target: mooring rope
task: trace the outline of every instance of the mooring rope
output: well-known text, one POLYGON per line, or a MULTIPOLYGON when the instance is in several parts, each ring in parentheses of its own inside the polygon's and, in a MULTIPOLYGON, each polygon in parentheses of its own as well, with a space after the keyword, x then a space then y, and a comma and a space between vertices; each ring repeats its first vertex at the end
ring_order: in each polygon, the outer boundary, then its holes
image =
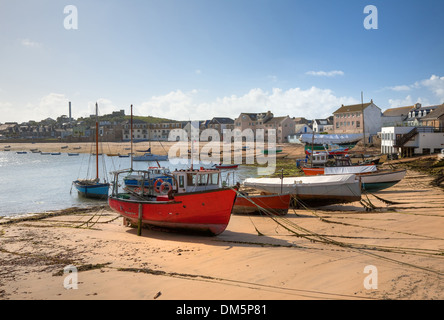
MULTIPOLYGON (((318 234, 300 226, 285 217, 275 215, 267 211, 266 209, 259 206, 254 202, 243 195, 236 189, 232 188, 237 194, 245 198, 259 208, 260 212, 263 212, 276 223, 291 233, 295 234, 298 237, 305 238, 311 242, 315 242, 333 245, 352 250, 357 251, 363 254, 372 256, 386 261, 403 265, 437 274, 441 277, 444 273, 430 268, 419 266, 395 259, 383 256, 366 250, 374 250, 402 254, 407 254, 409 249, 411 255, 415 252, 422 253, 422 255, 432 255, 436 257, 444 256, 444 252, 437 250, 430 249, 405 248, 389 247, 340 242, 323 235, 318 234)), ((306 209, 311 211, 307 206, 306 209)), ((323 221, 318 215, 316 215, 323 221)))

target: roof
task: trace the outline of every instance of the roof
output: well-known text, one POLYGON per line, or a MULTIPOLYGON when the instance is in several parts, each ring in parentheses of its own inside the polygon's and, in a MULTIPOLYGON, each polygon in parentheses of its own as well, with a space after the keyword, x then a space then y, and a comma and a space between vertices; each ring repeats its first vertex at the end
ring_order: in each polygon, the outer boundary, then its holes
POLYGON ((411 110, 411 116, 409 112, 408 119, 414 119, 418 117, 419 115, 420 119, 427 117, 425 116, 427 116, 439 107, 438 105, 434 105, 432 106, 428 106, 417 108, 413 110, 411 110), (426 114, 424 117, 422 117, 422 114, 425 110, 426 114))
POLYGON ((444 104, 437 106, 434 110, 425 116, 421 118, 421 120, 436 119, 444 115, 444 104))
POLYGON ((14 124, 10 123, 6 123, 1 125, 0 126, 0 130, 9 130, 7 129, 13 128, 19 125, 16 123, 14 124))
POLYGON ((408 114, 415 106, 411 105, 413 106, 409 106, 394 108, 388 109, 384 111, 383 116, 389 117, 398 116, 407 116, 408 114))
POLYGON ((315 119, 314 121, 319 125, 328 125, 329 123, 328 119, 315 119))
POLYGON ((234 122, 234 120, 230 118, 216 117, 214 117, 211 121, 210 123, 228 124, 233 124, 234 122))
POLYGON ((287 116, 283 116, 285 117, 274 117, 264 122, 265 123, 277 123, 281 122, 289 117, 287 116))
POLYGON ((342 105, 341 108, 332 113, 334 114, 338 113, 353 112, 357 112, 361 111, 374 103, 373 102, 372 100, 370 103, 359 104, 346 106, 342 105))
POLYGON ((246 116, 247 116, 251 119, 249 120, 256 121, 261 120, 268 116, 273 116, 273 115, 269 110, 268 112, 256 113, 241 113, 239 117, 246 116))

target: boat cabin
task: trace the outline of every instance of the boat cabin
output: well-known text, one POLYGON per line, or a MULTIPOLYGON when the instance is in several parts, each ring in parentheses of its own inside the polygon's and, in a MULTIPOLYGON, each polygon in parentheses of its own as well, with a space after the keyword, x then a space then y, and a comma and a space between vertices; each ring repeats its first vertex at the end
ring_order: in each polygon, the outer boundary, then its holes
POLYGON ((176 181, 177 185, 177 193, 192 192, 210 190, 212 190, 220 188, 221 179, 220 174, 220 170, 208 169, 202 169, 198 170, 177 170, 172 173, 176 181))
POLYGON ((328 154, 326 153, 315 153, 309 156, 311 157, 310 160, 308 162, 313 164, 313 166, 321 166, 325 165, 328 160, 328 154))

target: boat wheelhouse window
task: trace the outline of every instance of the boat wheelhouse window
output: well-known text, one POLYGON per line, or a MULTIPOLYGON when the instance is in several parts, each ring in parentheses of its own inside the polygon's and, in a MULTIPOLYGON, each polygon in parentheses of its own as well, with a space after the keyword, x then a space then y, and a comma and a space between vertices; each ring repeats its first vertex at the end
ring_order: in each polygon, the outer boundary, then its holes
POLYGON ((219 175, 218 173, 214 173, 210 175, 211 180, 210 180, 209 184, 216 185, 220 184, 219 183, 218 178, 219 180, 219 175))
POLYGON ((208 183, 208 176, 210 175, 206 174, 200 174, 198 175, 197 176, 198 185, 200 186, 206 186, 208 183))
POLYGON ((191 186, 195 185, 196 181, 195 179, 195 175, 191 174, 187 174, 187 186, 191 186))
POLYGON ((180 188, 184 188, 185 186, 184 184, 185 180, 183 175, 180 175, 179 178, 179 186, 180 188))

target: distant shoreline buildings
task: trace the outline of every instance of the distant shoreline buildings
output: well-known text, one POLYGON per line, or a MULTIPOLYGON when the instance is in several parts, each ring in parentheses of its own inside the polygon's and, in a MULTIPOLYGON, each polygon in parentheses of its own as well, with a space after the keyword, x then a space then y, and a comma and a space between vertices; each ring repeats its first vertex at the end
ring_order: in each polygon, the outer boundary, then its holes
MULTIPOLYGON (((367 103, 346 106, 342 105, 329 118, 308 120, 303 117, 276 116, 270 111, 254 113, 241 113, 237 118, 233 119, 226 117, 216 117, 207 120, 189 121, 180 121, 148 117, 134 117, 133 122, 133 141, 167 141, 172 138, 178 140, 183 140, 189 138, 192 132, 191 123, 198 123, 199 134, 208 128, 216 131, 221 140, 225 130, 233 130, 237 134, 247 129, 252 131, 257 139, 268 140, 268 131, 274 128, 276 135, 276 142, 280 144, 294 142, 297 135, 310 133, 323 134, 363 134, 367 142, 372 142, 373 137, 379 137, 381 141, 381 153, 398 153, 404 156, 427 152, 437 152, 444 147, 444 105, 423 106, 419 103, 411 106, 385 109, 384 113, 372 100, 367 103)), ((0 141, 46 141, 85 142, 92 141, 95 135, 94 116, 75 120, 71 116, 71 102, 69 102, 69 116, 63 115, 55 119, 48 118, 39 122, 31 121, 21 123, 13 122, 0 123, 0 141)), ((102 141, 118 142, 131 140, 130 132, 131 122, 123 109, 104 116, 99 117, 99 135, 102 141)))

